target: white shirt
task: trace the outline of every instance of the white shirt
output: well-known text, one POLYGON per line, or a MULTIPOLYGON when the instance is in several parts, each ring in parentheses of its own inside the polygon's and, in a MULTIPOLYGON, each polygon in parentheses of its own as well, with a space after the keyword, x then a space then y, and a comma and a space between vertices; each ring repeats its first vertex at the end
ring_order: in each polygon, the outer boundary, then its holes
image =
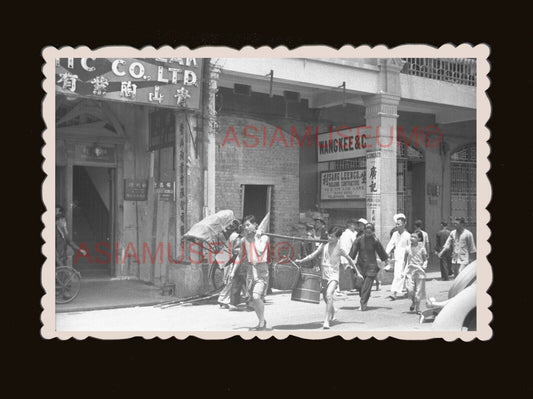
MULTIPOLYGON (((357 233, 349 229, 346 229, 342 234, 340 238, 339 239, 339 245, 340 249, 344 250, 346 254, 349 254, 352 246, 356 239, 357 235, 357 233)), ((347 265, 348 261, 343 257, 341 257, 340 262, 343 265, 347 265)))

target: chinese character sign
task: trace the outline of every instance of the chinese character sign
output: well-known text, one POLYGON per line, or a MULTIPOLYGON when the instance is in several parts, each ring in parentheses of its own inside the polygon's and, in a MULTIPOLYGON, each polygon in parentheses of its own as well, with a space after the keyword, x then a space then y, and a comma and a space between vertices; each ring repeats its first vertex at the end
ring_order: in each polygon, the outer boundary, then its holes
POLYGON ((380 151, 367 152, 367 156, 366 183, 366 194, 369 195, 380 194, 380 189, 379 178, 381 159, 380 155, 381 155, 380 151))
POLYGON ((129 201, 147 201, 148 181, 144 179, 124 179, 124 200, 129 201))
POLYGON ((56 92, 65 94, 127 102, 149 104, 177 109, 183 108, 192 109, 199 109, 200 103, 201 72, 203 60, 199 58, 146 58, 142 59, 98 58, 64 58, 56 61, 56 92))

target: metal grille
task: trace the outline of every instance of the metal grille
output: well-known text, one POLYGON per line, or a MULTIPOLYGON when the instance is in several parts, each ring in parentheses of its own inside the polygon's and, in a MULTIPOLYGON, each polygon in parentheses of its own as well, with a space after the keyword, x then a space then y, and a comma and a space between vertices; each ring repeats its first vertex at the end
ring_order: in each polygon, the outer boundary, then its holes
POLYGON ((475 234, 476 218, 476 145, 469 145, 456 152, 451 155, 451 219, 461 216, 465 218, 467 228, 475 234))
POLYGON ((399 213, 403 213, 407 215, 408 211, 408 203, 409 199, 407 193, 406 185, 407 165, 407 159, 398 158, 397 163, 397 210, 399 213))
POLYGON ((476 86, 476 59, 446 58, 405 58, 406 62, 401 73, 417 76, 471 86, 476 86))

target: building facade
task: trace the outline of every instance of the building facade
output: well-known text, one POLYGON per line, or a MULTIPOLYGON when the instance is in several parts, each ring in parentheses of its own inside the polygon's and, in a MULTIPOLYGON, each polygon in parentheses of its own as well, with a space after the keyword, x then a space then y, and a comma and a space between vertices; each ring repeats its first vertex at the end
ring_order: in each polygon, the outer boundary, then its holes
POLYGON ((230 208, 239 218, 252 213, 259 219, 270 211, 272 233, 298 235, 300 226, 320 214, 330 224, 344 225, 348 218, 363 217, 375 223, 381 240, 386 242, 393 227, 393 214, 405 212, 410 230, 415 219, 422 219, 430 237, 434 237, 441 221, 464 216, 471 231, 476 232, 476 90, 475 59, 176 59, 60 59, 56 68, 56 203, 63 206, 74 241, 86 245, 88 256, 73 255, 73 264, 86 275, 135 278, 157 285, 175 284, 175 296, 185 297, 208 291, 209 255, 181 243, 187 229, 207 215, 230 208))

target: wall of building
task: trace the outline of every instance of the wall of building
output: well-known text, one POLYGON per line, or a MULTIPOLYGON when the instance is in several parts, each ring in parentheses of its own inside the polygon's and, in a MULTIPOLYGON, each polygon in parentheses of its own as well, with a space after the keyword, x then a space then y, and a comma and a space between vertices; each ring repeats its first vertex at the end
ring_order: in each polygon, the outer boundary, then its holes
POLYGON ((233 210, 236 217, 242 218, 242 197, 241 186, 247 184, 272 185, 271 223, 270 230, 280 234, 288 234, 291 230, 291 226, 299 222, 299 146, 290 144, 290 134, 278 126, 272 125, 258 119, 228 114, 219 114, 219 132, 217 136, 216 171, 216 211, 227 209, 233 210), (257 141, 244 135, 244 130, 248 126, 247 134, 259 137, 257 141), (283 135, 286 144, 280 139, 283 135))

